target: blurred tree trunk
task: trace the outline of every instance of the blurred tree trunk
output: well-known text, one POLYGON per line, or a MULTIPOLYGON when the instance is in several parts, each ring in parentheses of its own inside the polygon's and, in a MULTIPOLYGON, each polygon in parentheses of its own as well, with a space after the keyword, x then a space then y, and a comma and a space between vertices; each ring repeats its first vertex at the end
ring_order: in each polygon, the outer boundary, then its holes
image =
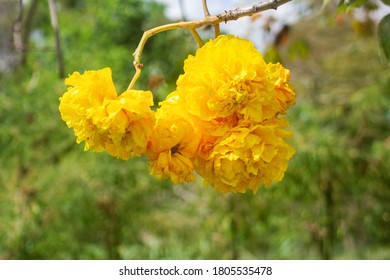
POLYGON ((0 72, 9 72, 19 66, 22 66, 26 64, 29 47, 29 40, 32 29, 32 24, 39 0, 32 0, 28 6, 21 0, 15 1, 9 0, 11 1, 0 1, 0 45, 0 72), (27 7, 27 14, 25 11, 26 5, 27 7))
POLYGON ((18 15, 18 3, 15 1, 9 0, 11 1, 0 1, 0 64, 0 72, 7 72, 11 71, 14 65, 18 64, 17 60, 17 55, 14 48, 13 31, 17 22, 17 18, 20 18, 20 12, 18 15))
MULTIPOLYGON (((27 15, 23 23, 22 38, 22 52, 21 65, 26 65, 29 48, 29 41, 32 29, 33 23, 32 25, 33 21, 37 8, 38 4, 38 0, 32 0, 30 5, 27 11, 27 15)), ((23 9, 23 5, 21 3, 21 9, 23 9)), ((19 1, 22 2, 22 0, 19 1)))

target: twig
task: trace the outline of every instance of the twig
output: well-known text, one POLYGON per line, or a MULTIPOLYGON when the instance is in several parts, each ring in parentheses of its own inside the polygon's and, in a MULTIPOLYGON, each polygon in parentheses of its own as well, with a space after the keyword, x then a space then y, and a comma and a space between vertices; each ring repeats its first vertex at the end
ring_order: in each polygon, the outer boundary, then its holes
POLYGON ((202 3, 204 14, 205 17, 210 16, 210 13, 207 6, 207 0, 202 0, 202 3))
POLYGON ((200 48, 204 45, 204 43, 200 36, 196 30, 197 29, 190 29, 191 32, 197 43, 199 49, 200 48))
MULTIPOLYGON (((240 17, 250 16, 263 11, 271 9, 276 9, 280 6, 293 0, 267 0, 262 2, 246 8, 237 8, 233 10, 226 11, 223 13, 216 15, 207 15, 203 19, 190 21, 183 21, 164 25, 153 28, 144 32, 142 37, 133 55, 134 59, 133 64, 135 68, 136 72, 128 88, 131 89, 140 75, 143 65, 140 61, 142 52, 145 44, 148 39, 154 35, 164 31, 176 29, 180 28, 183 29, 196 30, 194 29, 200 28, 207 25, 211 25, 215 26, 222 22, 226 22, 239 19, 240 17)), ((202 0, 203 6, 206 15, 208 12, 206 1, 202 0)), ((220 32, 216 30, 216 35, 220 32)))
MULTIPOLYGON (((207 0, 202 0, 202 4, 205 17, 206 17, 210 16, 210 12, 209 12, 207 4, 207 0)), ((213 25, 215 33, 215 38, 217 38, 220 34, 220 27, 219 23, 214 23, 213 25)))

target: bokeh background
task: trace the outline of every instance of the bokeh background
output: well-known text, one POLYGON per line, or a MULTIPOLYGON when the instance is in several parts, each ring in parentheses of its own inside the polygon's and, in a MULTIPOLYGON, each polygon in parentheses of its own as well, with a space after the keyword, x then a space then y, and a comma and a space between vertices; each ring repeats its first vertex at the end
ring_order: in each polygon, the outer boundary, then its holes
MULTIPOLYGON (((336 1, 296 0, 286 5, 294 19, 277 17, 278 12, 284 7, 247 19, 251 24, 241 25, 242 33, 253 39, 268 61, 278 61, 291 70, 291 83, 297 92, 297 103, 287 114, 296 137, 290 141, 298 151, 290 162, 284 180, 268 188, 260 187, 257 194, 225 195, 203 185, 201 178, 190 184, 172 185, 170 181, 161 181, 150 176, 145 158, 135 158, 125 161, 115 159, 104 153, 83 152, 83 145, 76 145, 73 133, 61 119, 58 111, 59 97, 65 92, 64 77, 73 72, 111 67, 115 84, 119 93, 125 90, 134 73, 131 54, 135 49, 144 30, 179 19, 167 18, 165 5, 157 1, 125 0, 55 0, 61 53, 56 46, 56 34, 51 23, 49 1, 0 0, 0 259, 390 259, 390 71, 380 52, 376 32, 379 14, 385 7, 377 1, 355 1, 365 5, 353 9, 336 1)), ((148 41, 142 59, 145 66, 137 87, 154 91, 156 104, 175 88, 175 81, 182 72, 184 58, 196 51, 196 44, 188 30, 175 30, 156 35, 148 41)), ((203 27, 201 34, 206 41, 213 36, 212 30, 203 27)), ((241 27, 238 21, 232 23, 237 31, 241 27)), ((177 5, 190 0, 178 0, 177 5)), ((183 18, 192 16, 183 12, 183 18)))

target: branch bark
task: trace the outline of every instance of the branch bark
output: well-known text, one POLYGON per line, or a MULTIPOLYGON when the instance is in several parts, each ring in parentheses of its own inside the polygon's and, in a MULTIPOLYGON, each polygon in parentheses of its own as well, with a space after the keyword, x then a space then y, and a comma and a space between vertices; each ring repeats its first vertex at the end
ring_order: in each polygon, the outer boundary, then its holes
POLYGON ((202 3, 204 14, 205 17, 210 16, 210 12, 209 12, 207 4, 207 0, 202 0, 202 3))
MULTIPOLYGON (((271 9, 276 9, 280 6, 289 2, 293 0, 267 0, 262 2, 246 8, 237 8, 233 10, 226 11, 223 13, 216 15, 207 15, 202 19, 198 20, 177 22, 164 25, 153 28, 144 32, 142 37, 133 55, 134 59, 133 64, 135 68, 136 72, 128 88, 131 89, 140 75, 143 65, 140 61, 142 52, 145 44, 148 39, 153 36, 161 32, 180 28, 183 29, 194 30, 202 27, 207 25, 211 25, 216 26, 222 22, 226 22, 239 19, 240 17, 250 16, 263 11, 271 9)), ((206 1, 203 0, 203 5, 206 5, 206 1)), ((208 10, 204 10, 206 14, 208 10)))

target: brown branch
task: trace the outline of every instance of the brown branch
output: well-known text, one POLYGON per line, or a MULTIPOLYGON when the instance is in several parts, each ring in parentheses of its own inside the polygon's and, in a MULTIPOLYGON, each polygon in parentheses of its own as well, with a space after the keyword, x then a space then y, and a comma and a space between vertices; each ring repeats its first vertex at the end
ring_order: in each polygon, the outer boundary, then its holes
POLYGON ((210 12, 209 12, 207 4, 207 0, 202 0, 202 3, 204 14, 205 17, 210 16, 210 12))
MULTIPOLYGON (((263 11, 271 9, 276 9, 280 6, 293 0, 267 0, 262 2, 246 8, 237 8, 233 10, 226 11, 223 13, 216 15, 209 15, 204 17, 203 19, 190 21, 183 21, 164 25, 153 28, 144 32, 142 37, 139 43, 137 48, 133 54, 134 59, 133 64, 135 68, 136 72, 128 88, 131 89, 140 75, 143 65, 140 61, 142 52, 145 44, 148 39, 153 36, 161 32, 165 31, 179 28, 184 29, 194 30, 202 27, 207 25, 211 25, 215 26, 222 22, 226 22, 239 19, 240 17, 250 16, 263 11)), ((203 0, 204 6, 207 2, 203 0)))
POLYGON ((247 16, 251 16, 257 13, 267 10, 272 9, 276 10, 278 7, 291 1, 293 0, 267 0, 257 4, 256 4, 250 7, 244 8, 236 8, 235 10, 225 11, 226 12, 218 15, 216 16, 220 19, 219 22, 225 21, 225 22, 233 20, 237 20, 239 18, 247 16))

